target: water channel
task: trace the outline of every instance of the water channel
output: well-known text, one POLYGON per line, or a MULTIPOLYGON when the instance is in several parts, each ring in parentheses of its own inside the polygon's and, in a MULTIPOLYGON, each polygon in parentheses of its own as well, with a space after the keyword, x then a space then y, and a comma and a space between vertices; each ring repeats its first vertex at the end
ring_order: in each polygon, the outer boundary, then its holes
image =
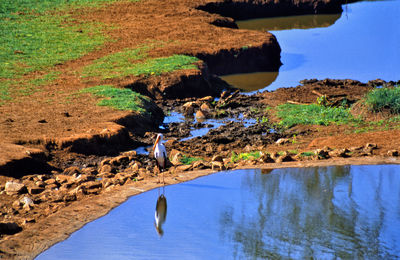
POLYGON ((343 5, 343 13, 328 15, 311 15, 257 19, 242 21, 236 21, 240 29, 267 30, 275 35, 282 49, 281 56, 282 65, 277 72, 259 72, 243 74, 228 75, 222 77, 227 82, 247 92, 253 92, 257 90, 274 90, 281 87, 298 86, 300 80, 313 78, 322 79, 328 78, 337 79, 352 79, 365 82, 379 78, 388 81, 392 80, 396 81, 400 79, 400 29, 398 18, 400 11, 400 0, 386 0, 382 1, 364 1, 343 5))
POLYGON ((400 252, 400 165, 376 165, 374 166, 339 166, 308 168, 292 168, 263 171, 257 169, 223 172, 204 177, 188 182, 149 191, 133 197, 113 210, 109 214, 90 223, 71 235, 69 239, 57 244, 37 257, 41 260, 46 259, 239 259, 272 258, 363 259, 399 259, 400 252), (161 238, 154 227, 154 214, 156 202, 160 194, 164 194, 167 200, 167 218, 163 226, 164 234, 161 238))

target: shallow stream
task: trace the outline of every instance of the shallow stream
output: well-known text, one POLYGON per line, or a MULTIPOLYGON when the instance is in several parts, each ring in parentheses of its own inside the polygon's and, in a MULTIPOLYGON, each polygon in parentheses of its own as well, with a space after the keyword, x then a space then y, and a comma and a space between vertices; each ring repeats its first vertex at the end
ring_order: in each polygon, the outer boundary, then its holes
POLYGON ((263 171, 257 169, 222 172, 187 182, 149 191, 133 197, 113 210, 109 214, 90 223, 71 235, 69 239, 57 244, 37 257, 37 259, 222 259, 274 258, 278 257, 330 259, 338 258, 357 259, 394 259, 400 257, 400 176, 400 165, 376 165, 374 166, 347 166, 308 168, 292 168, 263 171), (163 226, 164 236, 159 236, 154 226, 154 214, 157 198, 162 193, 166 196, 168 209, 166 221, 163 226))

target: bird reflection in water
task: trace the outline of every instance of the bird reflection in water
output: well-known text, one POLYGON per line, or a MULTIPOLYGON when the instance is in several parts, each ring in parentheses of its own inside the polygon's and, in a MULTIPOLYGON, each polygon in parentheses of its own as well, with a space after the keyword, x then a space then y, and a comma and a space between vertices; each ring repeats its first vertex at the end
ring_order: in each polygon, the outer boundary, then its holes
POLYGON ((164 194, 165 192, 164 187, 162 187, 163 192, 162 193, 160 196, 160 187, 159 190, 159 195, 157 201, 155 213, 155 220, 154 225, 159 236, 162 237, 164 233, 162 226, 164 223, 166 219, 167 213, 167 202, 166 198, 164 194))

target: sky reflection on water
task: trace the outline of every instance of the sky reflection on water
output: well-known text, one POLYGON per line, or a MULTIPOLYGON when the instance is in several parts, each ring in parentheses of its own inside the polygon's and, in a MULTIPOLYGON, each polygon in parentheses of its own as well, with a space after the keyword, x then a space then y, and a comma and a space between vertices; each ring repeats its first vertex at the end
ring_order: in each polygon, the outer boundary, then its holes
POLYGON ((164 236, 160 238, 154 228, 154 213, 156 201, 160 191, 156 189, 133 197, 103 217, 86 225, 65 241, 58 244, 42 254, 36 259, 211 259, 271 258, 275 257, 332 259, 337 258, 369 258, 392 259, 400 257, 400 165, 382 165, 380 166, 351 166, 283 169, 275 169, 263 175, 260 170, 240 170, 216 174, 200 178, 189 182, 165 187, 165 196, 168 202, 168 216, 164 226, 164 236))
MULTIPOLYGON (((379 78, 387 81, 394 80, 400 80, 400 27, 398 21, 398 15, 400 11, 400 0, 391 1, 366 1, 353 3, 343 7, 344 11, 339 19, 338 15, 314 15, 260 19, 249 21, 238 22, 239 27, 264 30, 266 29, 275 35, 282 49, 281 60, 283 64, 279 69, 279 73, 274 81, 260 79, 257 84, 260 89, 274 90, 280 87, 298 86, 300 80, 313 78, 322 79, 328 78, 339 79, 353 79, 365 82, 379 78)), ((255 80, 239 80, 237 75, 230 81, 232 77, 222 77, 228 82, 246 91, 254 91, 255 80), (245 82, 251 82, 250 87, 245 82)), ((243 77, 251 77, 251 74, 243 74, 243 77)))

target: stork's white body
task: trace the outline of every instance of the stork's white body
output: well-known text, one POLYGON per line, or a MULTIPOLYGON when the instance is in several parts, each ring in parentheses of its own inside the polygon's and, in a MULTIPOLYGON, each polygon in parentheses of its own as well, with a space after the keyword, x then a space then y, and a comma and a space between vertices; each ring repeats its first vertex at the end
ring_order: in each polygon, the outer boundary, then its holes
POLYGON ((157 139, 154 146, 154 156, 156 160, 158 166, 160 170, 164 170, 166 168, 167 156, 166 148, 162 142, 163 135, 162 134, 158 134, 157 139))

